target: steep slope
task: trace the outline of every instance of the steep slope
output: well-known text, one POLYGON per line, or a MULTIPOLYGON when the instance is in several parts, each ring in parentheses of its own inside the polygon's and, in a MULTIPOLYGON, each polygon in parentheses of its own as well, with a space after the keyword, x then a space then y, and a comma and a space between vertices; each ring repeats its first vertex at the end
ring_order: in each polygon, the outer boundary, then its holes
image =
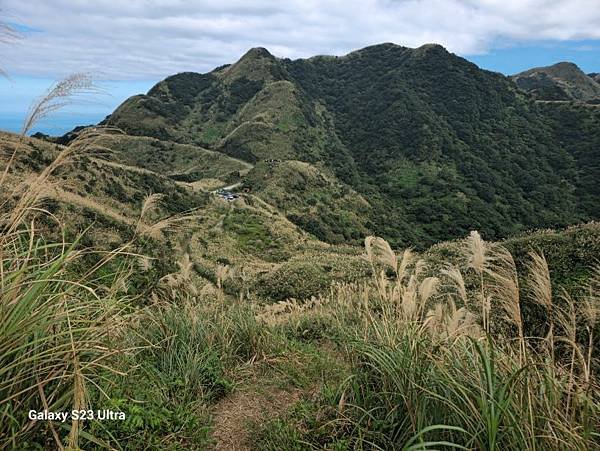
POLYGON ((230 155, 243 158, 251 162, 274 156, 272 149, 276 148, 278 158, 293 158, 309 161, 318 161, 328 138, 324 136, 328 131, 327 117, 322 117, 297 86, 289 80, 289 76, 282 63, 264 49, 257 48, 249 50, 236 64, 218 69, 208 74, 183 73, 165 79, 150 90, 147 95, 134 96, 121 105, 105 122, 122 129, 129 134, 147 136, 184 143, 190 143, 218 149, 230 155))
MULTIPOLYGON (((131 166, 102 158, 97 152, 103 147, 96 141, 82 153, 76 154, 51 176, 43 191, 43 200, 39 206, 51 212, 54 220, 42 215, 35 224, 35 228, 51 239, 62 239, 65 232, 68 240, 87 228, 83 245, 113 250, 127 242, 135 243, 133 249, 152 259, 140 258, 140 271, 135 277, 136 290, 145 292, 156 286, 163 275, 177 270, 177 261, 187 261, 198 283, 208 289, 220 284, 227 293, 236 297, 251 294, 263 300, 305 299, 324 291, 334 282, 355 282, 372 274, 372 267, 363 257, 363 248, 359 246, 330 245, 315 239, 314 235, 324 234, 331 242, 346 243, 359 240, 369 225, 364 223, 372 207, 363 197, 331 175, 328 171, 300 161, 260 162, 248 172, 243 186, 251 191, 230 202, 147 168, 131 166), (194 214, 174 228, 155 228, 153 224, 160 223, 171 215, 194 214), (150 193, 163 195, 161 201, 142 215, 144 201, 150 193)), ((587 274, 583 269, 598 253, 598 225, 594 223, 556 234, 540 233, 510 240, 520 258, 526 258, 526 249, 543 249, 553 265, 560 265, 559 282, 565 286, 574 285, 587 274)), ((65 147, 35 139, 21 139, 16 135, 1 133, 0 138, 0 164, 4 165, 14 150, 18 150, 6 181, 9 188, 31 179, 55 159, 65 147)), ((146 138, 104 136, 105 144, 115 139, 127 149, 146 142, 146 138)), ((556 120, 590 121, 589 117, 574 115, 580 110, 570 111, 554 110, 556 120)), ((431 249, 445 256, 456 255, 450 242, 431 249)), ((586 202, 592 202, 598 190, 592 179, 588 179, 589 191, 586 202)), ((9 201, 4 207, 11 208, 10 189, 0 193, 0 202, 9 201)), ((578 136, 567 139, 568 146, 579 141, 578 136)))
POLYGON ((533 94, 537 98, 541 100, 554 101, 560 101, 573 100, 586 102, 589 101, 600 100, 600 84, 592 77, 585 74, 578 66, 573 63, 567 62, 560 62, 551 66, 534 68, 528 70, 512 76, 512 80, 522 89, 533 94))
POLYGON ((256 193, 261 198, 285 213, 288 218, 305 230, 331 243, 357 242, 369 233, 367 225, 370 207, 367 201, 350 187, 308 163, 294 160, 283 161, 271 160, 257 164, 244 179, 244 187, 256 193))
POLYGON ((163 174, 176 181, 191 182, 209 178, 221 180, 226 183, 239 178, 241 174, 245 174, 252 166, 246 162, 229 157, 221 153, 205 149, 197 146, 178 144, 153 138, 116 134, 109 134, 101 137, 97 142, 97 147, 105 147, 111 150, 106 157, 115 162, 152 171, 163 174))
POLYGON ((326 102, 327 109, 335 116, 338 134, 356 162, 361 176, 358 192, 378 191, 371 201, 378 213, 374 219, 378 231, 383 230, 388 237, 400 230, 404 242, 417 243, 436 241, 445 237, 464 234, 471 228, 483 229, 492 237, 506 236, 530 224, 555 223, 573 220, 577 203, 569 191, 558 186, 563 174, 573 165, 572 156, 551 141, 550 130, 534 105, 520 95, 509 81, 500 75, 480 70, 474 65, 447 52, 441 46, 429 45, 414 50, 388 44, 363 49, 338 59, 320 57, 290 63, 290 70, 305 89, 326 102))
MULTIPOLYGON (((264 49, 251 49, 240 61, 207 74, 178 74, 159 83, 144 96, 136 96, 119 107, 106 121, 130 133, 203 146, 255 164, 267 160, 300 160, 331 174, 364 198, 370 207, 352 214, 361 220, 341 221, 334 235, 349 237, 358 229, 385 236, 395 245, 425 246, 438 241, 465 235, 470 229, 479 229, 492 240, 535 227, 558 226, 596 218, 599 200, 586 181, 599 176, 595 165, 581 164, 597 151, 595 138, 577 140, 600 125, 599 118, 593 114, 585 124, 569 120, 568 128, 543 105, 538 105, 504 76, 481 69, 435 44, 414 49, 383 43, 339 57, 320 56, 302 60, 277 59, 264 49)), ((279 190, 291 191, 277 199, 278 206, 293 221, 325 240, 331 240, 332 229, 308 226, 298 213, 312 211, 324 225, 327 208, 310 209, 315 196, 304 196, 300 187, 278 182, 279 190)), ((336 199, 336 183, 317 186, 324 199, 336 199)), ((273 199, 271 183, 256 186, 256 195, 273 199)), ((291 181, 304 170, 298 164, 284 166, 291 181)))
POLYGON ((579 212, 587 212, 588 217, 594 219, 600 218, 600 170, 600 108, 594 107, 585 107, 570 103, 549 103, 540 105, 551 126, 554 141, 569 152, 574 158, 576 165, 573 175, 576 179, 574 194, 576 198, 579 212))

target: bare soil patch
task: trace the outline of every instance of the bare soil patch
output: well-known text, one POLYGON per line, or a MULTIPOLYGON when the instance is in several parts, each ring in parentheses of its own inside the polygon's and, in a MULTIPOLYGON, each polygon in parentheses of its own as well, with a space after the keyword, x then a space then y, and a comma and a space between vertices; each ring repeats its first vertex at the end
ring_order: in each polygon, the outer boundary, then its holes
POLYGON ((215 450, 248 451, 253 450, 252 441, 250 434, 250 426, 258 422, 265 417, 274 417, 283 412, 300 399, 302 391, 298 390, 289 391, 274 387, 263 387, 252 386, 240 389, 221 401, 215 408, 213 420, 214 429, 212 434, 215 441, 215 450))

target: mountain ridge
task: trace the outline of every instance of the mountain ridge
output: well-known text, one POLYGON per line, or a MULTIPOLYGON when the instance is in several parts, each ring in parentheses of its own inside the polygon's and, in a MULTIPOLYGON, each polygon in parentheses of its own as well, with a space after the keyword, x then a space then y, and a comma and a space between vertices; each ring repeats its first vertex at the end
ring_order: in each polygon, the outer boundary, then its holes
MULTIPOLYGON (((574 126, 595 129, 600 119, 594 111, 584 111, 573 105, 546 107, 535 103, 536 97, 499 73, 484 70, 434 43, 413 49, 386 42, 363 48, 338 57, 320 56, 295 60, 274 57, 267 49, 259 47, 248 50, 239 61, 204 74, 189 72, 173 75, 156 84, 146 95, 135 96, 123 102, 105 122, 130 134, 204 147, 254 164, 269 160, 301 160, 330 175, 368 201, 370 212, 363 212, 362 228, 369 233, 380 233, 396 245, 424 246, 461 236, 476 227, 495 240, 535 227, 556 227, 596 218, 598 203, 588 180, 599 174, 594 164, 582 183, 580 160, 592 161, 598 150, 598 137, 593 133, 575 133, 562 127, 579 116, 587 118, 574 126), (574 192, 583 192, 587 202, 580 202, 574 192), (576 135, 585 137, 582 150, 576 135)), ((329 230, 328 237, 352 235, 345 227, 348 212, 315 215, 308 203, 301 207, 297 201, 288 208, 297 224, 316 224, 311 230, 329 230)), ((283 191, 290 188, 275 174, 267 174, 271 193, 276 185, 283 191)), ((331 203, 321 205, 317 195, 317 211, 330 212, 331 203)), ((324 187, 323 202, 336 196, 324 187)), ((259 189, 255 195, 269 197, 259 189)))
POLYGON ((563 61, 549 66, 533 68, 511 76, 511 79, 522 89, 533 94, 537 98, 541 100, 556 101, 572 100, 585 102, 592 101, 600 101, 600 85, 596 79, 586 74, 575 63, 563 61))

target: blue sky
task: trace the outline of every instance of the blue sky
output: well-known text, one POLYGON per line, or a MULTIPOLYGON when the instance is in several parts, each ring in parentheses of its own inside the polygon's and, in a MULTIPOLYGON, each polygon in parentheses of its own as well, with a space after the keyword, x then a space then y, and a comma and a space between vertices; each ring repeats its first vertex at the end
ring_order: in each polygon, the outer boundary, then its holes
MULTIPOLYGON (((100 80, 96 83, 102 91, 101 95, 86 96, 74 101, 74 103, 54 113, 35 126, 32 132, 40 131, 52 135, 61 135, 79 125, 87 125, 97 123, 103 119, 115 109, 119 104, 132 95, 145 93, 155 84, 156 80, 100 80)), ((35 100, 44 95, 55 82, 52 78, 20 76, 12 76, 8 79, 0 78, 0 129, 19 133, 30 106, 35 100)))
POLYGON ((570 61, 578 65, 585 73, 600 72, 600 40, 582 40, 565 42, 555 41, 548 41, 525 43, 516 43, 509 46, 500 46, 496 48, 490 48, 485 54, 475 55, 462 55, 484 69, 496 71, 509 75, 514 74, 533 67, 547 66, 562 61, 570 61))
POLYGON ((0 67, 11 76, 11 80, 0 80, 0 129, 17 131, 32 101, 44 93, 54 81, 75 72, 91 73, 109 95, 96 96, 83 103, 77 103, 39 124, 37 129, 52 134, 64 133, 76 125, 98 122, 130 95, 146 92, 157 81, 171 74, 184 71, 206 72, 219 65, 234 62, 250 47, 263 46, 279 57, 300 58, 320 54, 342 54, 374 43, 391 42, 411 47, 435 42, 487 69, 510 74, 534 67, 565 61, 575 62, 586 72, 600 72, 600 0, 252 0, 130 0, 126 2, 65 0, 0 0, 0 21, 11 24, 21 33, 20 39, 0 40, 0 67))

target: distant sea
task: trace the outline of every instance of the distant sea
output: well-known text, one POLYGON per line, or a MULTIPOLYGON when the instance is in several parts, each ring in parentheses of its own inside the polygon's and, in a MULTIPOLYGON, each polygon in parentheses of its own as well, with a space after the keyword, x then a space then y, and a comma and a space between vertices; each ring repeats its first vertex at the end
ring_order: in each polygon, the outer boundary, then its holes
MULTIPOLYGON (((38 132, 53 136, 59 136, 71 130, 77 126, 95 124, 103 120, 108 113, 81 113, 59 112, 44 119, 34 126, 29 135, 38 132)), ((0 130, 17 133, 21 132, 25 116, 21 113, 0 112, 0 130)))

